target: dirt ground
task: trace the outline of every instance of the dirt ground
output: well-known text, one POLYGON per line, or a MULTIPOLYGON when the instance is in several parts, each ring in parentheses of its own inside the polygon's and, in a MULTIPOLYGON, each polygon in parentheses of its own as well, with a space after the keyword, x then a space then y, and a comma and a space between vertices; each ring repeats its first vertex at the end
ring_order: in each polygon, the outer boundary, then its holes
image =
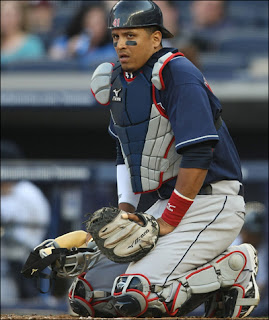
MULTIPOLYGON (((23 315, 7 314, 5 315, 1 315, 1 320, 42 320, 71 320, 90 320, 88 319, 95 320, 106 320, 109 318, 100 318, 82 317, 78 317, 67 315, 23 315)), ((187 319, 189 320, 194 318, 162 318, 162 320, 175 320, 179 319, 182 320, 187 319)), ((116 320, 114 319, 121 320, 135 320, 139 318, 114 318, 110 320, 116 320)), ((154 320, 154 318, 140 318, 138 319, 149 320, 154 320)), ((195 318, 195 320, 198 319, 200 320, 202 318, 195 318)), ((219 320, 217 319, 212 319, 215 320, 219 320)))
MULTIPOLYGON (((1 320, 29 320, 47 320, 54 320, 52 319, 59 320, 90 320, 88 319, 95 320, 106 320, 109 318, 99 318, 83 317, 79 317, 67 315, 66 314, 60 315, 21 315, 11 314, 7 314, 5 315, 1 315, 1 320)), ((181 320, 188 319, 188 320, 192 319, 194 320, 201 319, 203 318, 162 318, 162 320, 175 320, 179 319, 181 320)), ((113 320, 115 319, 120 320, 134 320, 139 318, 114 318, 110 320, 113 320)), ((141 318, 139 319, 150 320, 148 319, 152 320, 155 318, 141 318)), ((213 320, 217 320, 219 319, 215 319, 213 320)))
MULTIPOLYGON (((1 314, 1 318, 0 319, 7 320, 44 320, 54 320, 52 319, 59 320, 90 320, 88 319, 97 320, 107 320, 107 318, 101 318, 81 317, 71 316, 66 314, 58 315, 27 315, 5 314, 1 314)), ((206 320, 206 318, 193 317, 183 318, 177 318, 173 317, 175 318, 160 318, 163 320, 191 320, 189 319, 196 320, 206 320)), ((249 319, 256 320, 268 320, 268 317, 259 318, 247 317, 246 319, 251 320, 249 319)), ((114 318, 110 320, 116 320, 114 319, 121 320, 133 320, 138 319, 138 318, 114 318)), ((148 320, 152 320, 156 319, 157 320, 156 318, 139 318, 140 319, 148 320)), ((222 320, 224 319, 215 318, 211 320, 222 320)), ((228 319, 227 317, 226 320, 228 319)))
POLYGON ((1 320, 18 320, 22 319, 33 320, 37 320, 46 319, 51 320, 55 319, 58 320, 62 319, 71 320, 84 319, 88 319, 90 318, 80 317, 76 317, 64 314, 62 315, 25 315, 7 314, 1 314, 1 320))
MULTIPOLYGON (((5 315, 1 315, 1 320, 30 320, 47 320, 54 320, 52 319, 59 320, 90 320, 88 319, 95 320, 106 320, 109 318, 101 318, 81 317, 71 316, 66 314, 60 315, 21 315, 11 314, 7 314, 5 315)), ((198 318, 194 317, 190 318, 191 317, 187 318, 162 318, 162 320, 175 320, 179 319, 182 320, 186 319, 190 320, 191 319, 196 320, 200 320, 203 318, 198 318)), ((114 318, 110 320, 116 320, 114 319, 121 320, 133 320, 138 319, 138 318, 114 318)), ((148 320, 152 320, 156 319, 157 320, 156 318, 139 318, 140 319, 148 320)), ((219 320, 216 318, 212 320, 219 320)))

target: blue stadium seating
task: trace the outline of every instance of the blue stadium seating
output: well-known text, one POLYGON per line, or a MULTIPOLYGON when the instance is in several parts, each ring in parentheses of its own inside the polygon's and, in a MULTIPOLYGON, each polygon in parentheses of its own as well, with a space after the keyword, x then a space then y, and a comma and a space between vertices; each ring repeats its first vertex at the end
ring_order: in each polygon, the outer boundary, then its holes
POLYGON ((256 29, 248 30, 244 29, 240 29, 237 31, 228 33, 218 39, 218 48, 220 52, 226 53, 231 52, 240 54, 251 55, 255 55, 259 56, 268 54, 268 30, 260 29, 256 29))
POLYGON ((78 61, 76 60, 64 60, 58 61, 52 60, 48 58, 43 58, 45 59, 40 59, 33 61, 20 61, 2 65, 1 67, 1 71, 15 72, 24 71, 38 72, 41 71, 50 71, 54 72, 61 71, 77 71, 81 69, 81 67, 78 61))
MULTIPOLYGON (((213 41, 212 51, 206 54, 201 54, 200 60, 201 70, 209 77, 220 79, 232 79, 241 74, 243 69, 247 72, 249 61, 261 56, 268 56, 268 1, 240 1, 232 0, 227 2, 228 15, 234 23, 235 27, 231 30, 224 30, 211 40, 213 41)), ((90 65, 85 68, 77 60, 54 61, 47 58, 41 60, 25 62, 18 62, 1 66, 2 72, 29 71, 50 71, 54 72, 61 71, 83 71, 88 72, 96 67, 95 65, 90 65)), ((64 31, 66 27, 71 20, 75 11, 81 5, 89 2, 77 0, 75 7, 72 1, 67 1, 63 4, 56 6, 56 12, 53 29, 54 37, 58 34, 64 31)), ((187 27, 191 19, 190 12, 190 5, 192 1, 176 1, 180 11, 180 21, 182 25, 187 27)), ((209 35, 200 32, 198 37, 207 39, 209 35)))
POLYGON ((268 27, 268 1, 228 1, 228 15, 233 21, 235 25, 243 27, 243 26, 247 27, 251 26, 258 27, 264 27, 262 28, 268 27))
POLYGON ((210 79, 225 80, 231 80, 238 77, 238 75, 241 71, 247 67, 248 62, 247 58, 243 55, 232 53, 224 53, 226 54, 218 53, 206 53, 200 55, 199 61, 201 66, 201 70, 206 78, 210 79))

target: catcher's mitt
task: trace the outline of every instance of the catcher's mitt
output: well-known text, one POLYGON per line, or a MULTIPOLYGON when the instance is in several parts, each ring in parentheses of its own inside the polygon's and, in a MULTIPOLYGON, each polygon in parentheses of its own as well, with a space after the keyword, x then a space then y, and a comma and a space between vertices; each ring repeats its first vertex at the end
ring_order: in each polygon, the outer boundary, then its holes
POLYGON ((126 214, 126 212, 113 207, 105 207, 95 211, 86 223, 87 231, 91 233, 93 239, 102 253, 111 260, 118 263, 124 263, 138 260, 145 256, 155 245, 158 239, 159 231, 159 227, 158 223, 154 217, 145 213, 135 213, 140 219, 143 225, 140 224, 131 220, 122 218, 122 214, 126 214))

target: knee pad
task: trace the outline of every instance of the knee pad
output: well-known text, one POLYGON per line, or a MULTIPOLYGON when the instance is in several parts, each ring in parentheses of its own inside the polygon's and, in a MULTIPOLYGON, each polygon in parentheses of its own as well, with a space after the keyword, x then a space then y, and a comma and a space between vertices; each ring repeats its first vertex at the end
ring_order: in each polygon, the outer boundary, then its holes
POLYGON ((212 261, 207 265, 194 271, 192 271, 188 274, 178 279, 179 283, 169 313, 171 315, 182 315, 190 312, 203 303, 208 297, 221 288, 229 288, 234 285, 236 281, 246 264, 246 258, 243 252, 239 251, 234 251, 225 255, 221 255, 212 261), (182 314, 183 309, 184 313, 182 314))
POLYGON ((113 306, 118 315, 128 317, 148 316, 157 317, 161 316, 166 313, 166 309, 165 305, 154 292, 151 292, 151 285, 149 279, 143 275, 139 274, 124 274, 115 279, 112 290, 113 300, 113 306))
POLYGON ((86 317, 91 316, 89 317, 99 316, 103 317, 108 316, 115 316, 117 315, 113 308, 109 303, 110 294, 104 291, 94 291, 90 284, 85 278, 86 273, 83 273, 74 280, 69 290, 69 294, 68 295, 70 306, 73 312, 81 316, 86 317))

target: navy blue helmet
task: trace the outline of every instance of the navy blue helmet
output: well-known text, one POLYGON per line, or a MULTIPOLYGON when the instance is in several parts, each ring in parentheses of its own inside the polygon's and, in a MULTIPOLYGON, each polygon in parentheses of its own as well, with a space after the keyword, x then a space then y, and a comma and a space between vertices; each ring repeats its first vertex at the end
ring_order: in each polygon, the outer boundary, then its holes
POLYGON ((141 27, 158 26, 164 38, 172 38, 173 36, 163 25, 163 16, 161 11, 159 7, 153 1, 149 0, 131 1, 125 0, 121 0, 113 7, 110 13, 108 25, 108 29, 123 28, 132 28, 141 27))

